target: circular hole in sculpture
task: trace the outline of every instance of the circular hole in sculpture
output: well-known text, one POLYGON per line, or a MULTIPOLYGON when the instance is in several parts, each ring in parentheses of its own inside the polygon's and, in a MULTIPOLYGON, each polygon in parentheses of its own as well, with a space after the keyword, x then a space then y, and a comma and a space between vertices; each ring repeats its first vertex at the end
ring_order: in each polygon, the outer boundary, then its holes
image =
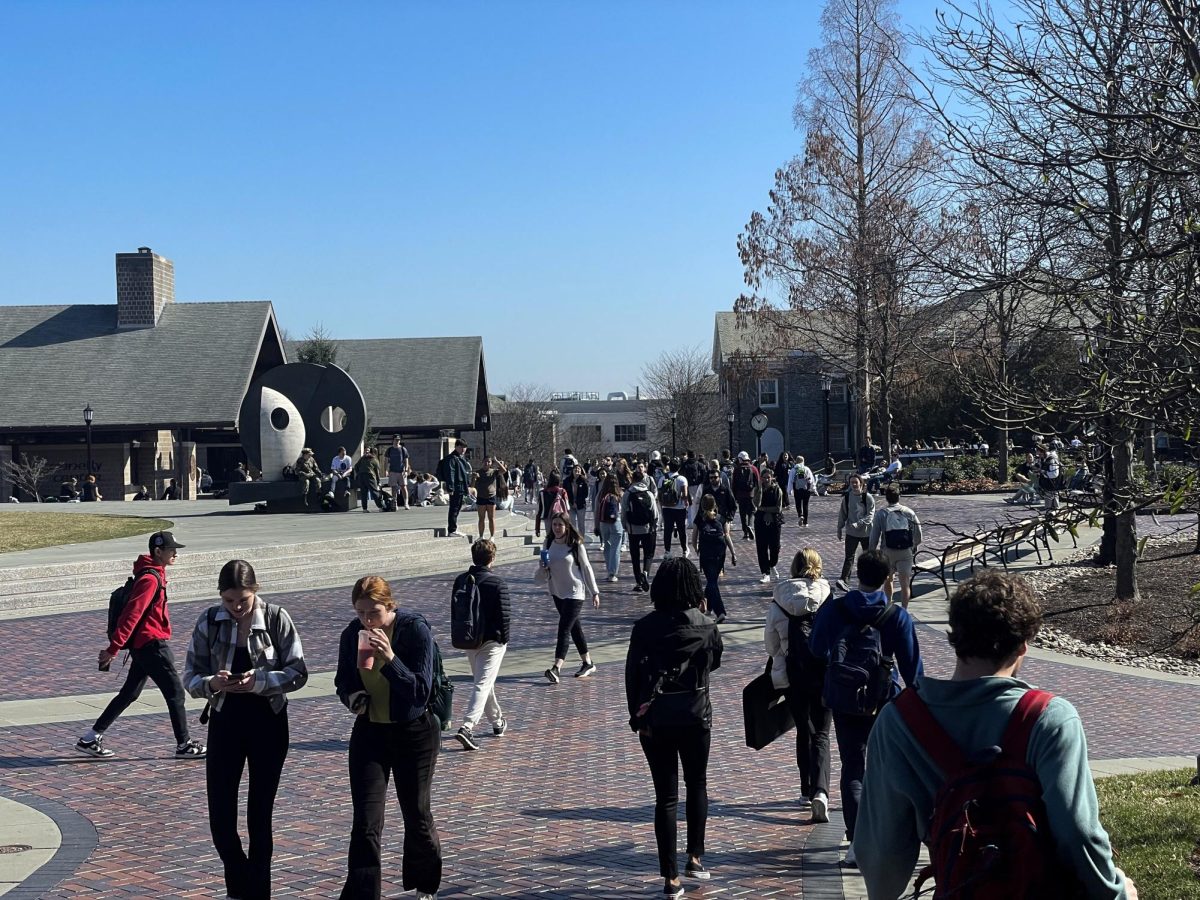
POLYGON ((323 412, 321 418, 321 425, 327 432, 334 433, 341 432, 346 426, 348 417, 346 412, 340 407, 332 406, 334 407, 327 407, 323 412))
POLYGON ((286 430, 290 422, 290 416, 286 409, 282 407, 277 407, 270 413, 270 421, 274 429, 278 431, 282 431, 286 430))

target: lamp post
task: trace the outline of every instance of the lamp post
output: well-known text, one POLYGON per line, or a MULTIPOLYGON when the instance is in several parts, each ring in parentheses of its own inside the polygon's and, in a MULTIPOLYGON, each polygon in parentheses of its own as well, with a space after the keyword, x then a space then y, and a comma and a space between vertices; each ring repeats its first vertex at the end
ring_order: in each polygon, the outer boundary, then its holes
POLYGON ((735 418, 734 412, 730 411, 727 416, 728 430, 728 448, 729 454, 732 458, 734 448, 733 437, 733 433, 735 418))
POLYGON ((829 413, 832 378, 828 373, 822 373, 820 377, 820 383, 824 396, 824 456, 828 459, 830 452, 830 441, 829 437, 830 423, 829 413))
POLYGON ((857 407, 858 395, 857 385, 850 385, 848 388, 848 394, 850 402, 848 409, 848 415, 851 451, 854 455, 854 459, 858 459, 858 411, 857 407))
POLYGON ((671 424, 671 433, 672 437, 671 452, 672 459, 674 459, 676 455, 676 424, 677 412, 675 407, 671 406, 669 413, 671 424))
POLYGON ((485 414, 480 416, 480 421, 483 437, 483 456, 486 458, 488 454, 487 449, 487 437, 489 416, 485 414))
POLYGON ((91 407, 89 402, 83 411, 83 415, 85 424, 87 451, 87 475, 93 474, 92 432, 92 424, 94 415, 94 411, 91 407))

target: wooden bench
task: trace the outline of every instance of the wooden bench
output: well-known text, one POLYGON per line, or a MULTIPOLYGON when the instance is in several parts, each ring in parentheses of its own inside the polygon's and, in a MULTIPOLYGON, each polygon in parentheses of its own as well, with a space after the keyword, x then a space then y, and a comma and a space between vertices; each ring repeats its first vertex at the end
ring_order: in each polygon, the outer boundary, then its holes
POLYGON ((896 479, 894 483, 898 485, 902 492, 909 488, 917 490, 930 487, 933 483, 942 481, 944 477, 944 467, 918 467, 913 469, 911 478, 896 479))
POLYGON ((929 573, 937 575, 941 581, 945 590, 949 594, 947 576, 956 581, 956 567, 964 563, 969 564, 972 573, 976 562, 986 565, 986 557, 988 550, 987 533, 972 537, 959 538, 941 551, 919 550, 914 558, 913 571, 913 580, 919 575, 929 573), (929 559, 923 561, 919 558, 922 553, 928 554, 929 559))
POLYGON ((991 545, 991 551, 996 558, 1007 569, 1009 553, 1016 554, 1022 545, 1029 544, 1037 555, 1039 564, 1043 563, 1041 549, 1044 544, 1049 554, 1049 547, 1046 543, 1046 530, 1042 518, 1024 520, 999 526, 987 534, 988 541, 991 545))

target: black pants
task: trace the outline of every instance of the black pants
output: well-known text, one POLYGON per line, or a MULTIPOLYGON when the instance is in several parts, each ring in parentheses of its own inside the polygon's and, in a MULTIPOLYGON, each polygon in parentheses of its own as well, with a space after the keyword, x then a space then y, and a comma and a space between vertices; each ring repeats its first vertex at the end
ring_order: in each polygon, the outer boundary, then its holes
POLYGON ((841 581, 846 582, 849 580, 854 563, 857 549, 861 548, 864 553, 868 548, 868 538, 845 535, 845 554, 840 577, 841 581))
POLYGON ((818 793, 829 794, 831 766, 830 743, 830 732, 833 716, 821 701, 821 685, 814 677, 814 681, 789 686, 785 693, 787 703, 796 725, 796 758, 801 780, 801 793, 810 799, 818 793))
POLYGON ((834 713, 833 718, 841 766, 840 789, 847 837, 853 842, 866 764, 866 752, 869 735, 876 717, 870 716, 834 713))
POLYGON ((771 513, 772 521, 769 525, 766 520, 767 514, 758 511, 755 515, 755 526, 757 530, 755 535, 756 547, 760 571, 764 574, 769 574, 772 568, 777 566, 780 552, 781 530, 781 514, 771 513))
POLYGON ((555 655, 555 659, 566 659, 569 638, 573 642, 582 659, 588 652, 588 648, 581 624, 580 619, 583 603, 582 599, 561 598, 553 597, 554 604, 559 614, 555 655))
POLYGON ((359 487, 361 506, 364 511, 368 509, 368 499, 373 500, 378 509, 383 509, 382 494, 377 484, 366 484, 360 483, 359 487))
POLYGON ((147 679, 152 680, 162 693, 167 704, 172 726, 177 743, 182 744, 189 740, 189 733, 184 702, 185 693, 175 665, 169 642, 161 640, 153 640, 138 649, 130 650, 130 662, 126 680, 117 694, 109 703, 92 728, 97 732, 104 733, 128 707, 139 698, 147 679))
POLYGON ((358 717, 353 728, 349 749, 349 772, 353 805, 353 822, 348 859, 348 876, 340 896, 344 900, 378 900, 381 896, 381 835, 384 821, 389 777, 393 778, 404 824, 402 871, 403 889, 433 893, 439 890, 442 872, 442 858, 439 837, 430 808, 432 779, 440 747, 440 730, 436 719, 427 712, 411 722, 391 724, 371 723, 366 715, 358 717))
POLYGON ((755 509, 752 497, 737 498, 737 504, 743 536, 747 538, 754 538, 754 533, 751 526, 751 522, 755 515, 755 509))
POLYGON ((262 696, 231 694, 225 698, 221 710, 213 713, 210 721, 206 773, 209 822, 214 846, 222 860, 227 894, 239 900, 267 900, 270 896, 270 870, 273 851, 272 815, 282 769, 289 749, 289 733, 287 709, 275 714, 262 696), (244 769, 249 769, 247 813, 248 854, 244 849, 238 830, 238 807, 239 789, 244 769))
POLYGON ((464 501, 465 493, 454 492, 449 495, 448 506, 448 533, 455 533, 457 529, 457 521, 464 501))
POLYGON ((649 585, 649 569, 656 550, 656 530, 646 534, 628 534, 631 563, 636 583, 645 586, 649 585))
POLYGON ((804 525, 808 524, 809 502, 812 493, 807 490, 795 489, 794 492, 796 507, 799 522, 804 525))
POLYGON ((687 854, 698 858, 703 856, 708 807, 706 773, 710 751, 711 733, 709 727, 699 726, 654 730, 648 735, 640 735, 640 741, 650 769, 655 792, 655 809, 654 824, 661 876, 672 880, 678 877, 677 839, 678 776, 681 763, 686 790, 687 854))
POLYGON ((669 552, 671 548, 673 533, 677 532, 680 546, 686 549, 687 544, 686 527, 687 509, 663 509, 664 529, 664 551, 669 552))
POLYGON ((716 616, 726 615, 727 611, 724 605, 719 588, 719 577, 724 565, 724 557, 712 559, 701 558, 700 566, 705 578, 705 596, 709 614, 716 616))

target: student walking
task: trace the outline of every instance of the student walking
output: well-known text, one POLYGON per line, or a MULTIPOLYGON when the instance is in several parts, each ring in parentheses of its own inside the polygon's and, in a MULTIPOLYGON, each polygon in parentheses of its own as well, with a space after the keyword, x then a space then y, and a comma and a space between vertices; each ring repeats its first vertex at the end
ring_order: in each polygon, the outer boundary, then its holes
POLYGON ((848 582, 858 549, 867 550, 870 530, 875 510, 875 499, 866 490, 866 481, 861 475, 855 474, 850 477, 849 484, 843 495, 839 508, 837 531, 838 540, 842 540, 845 534, 845 553, 840 576, 835 586, 840 591, 849 591, 848 582))
POLYGON ((532 459, 529 459, 523 471, 523 478, 525 501, 528 505, 534 502, 541 477, 539 469, 532 459))
POLYGON ((152 680, 164 696, 176 742, 175 758, 203 758, 207 752, 204 745, 190 738, 185 707, 185 694, 169 643, 172 633, 167 603, 167 567, 175 564, 178 550, 185 546, 176 542, 171 531, 160 531, 150 535, 147 553, 138 557, 133 566, 133 578, 125 604, 109 637, 109 643, 98 655, 99 668, 105 672, 123 648, 128 648, 129 669, 124 684, 93 725, 75 744, 77 751, 99 758, 113 757, 113 751, 103 745, 103 737, 110 726, 141 694, 147 679, 152 680))
POLYGON ((738 506, 743 534, 743 541, 754 540, 754 533, 751 525, 755 511, 755 494, 760 484, 760 472, 751 462, 747 452, 741 450, 737 457, 737 462, 732 474, 731 481, 733 494, 738 506))
POLYGON ((787 489, 787 493, 791 494, 795 499, 798 522, 801 527, 808 527, 809 503, 812 494, 816 488, 816 479, 814 473, 806 464, 804 456, 798 456, 795 461, 795 465, 790 468, 787 489))
POLYGON ((647 472, 645 463, 639 462, 636 467, 635 479, 624 493, 621 502, 621 522, 628 541, 635 585, 633 592, 647 592, 649 588, 649 569, 655 553, 657 531, 660 514, 653 482, 647 472))
POLYGON ((621 547, 624 537, 621 515, 622 492, 615 476, 610 474, 605 477, 599 490, 594 508, 595 528, 600 537, 606 567, 607 579, 610 583, 616 583, 618 579, 621 547))
POLYGON ((340 895, 341 900, 378 900, 382 891, 381 841, 389 779, 394 781, 404 824, 402 880, 404 890, 415 890, 418 900, 436 900, 442 873, 440 841, 431 810, 431 786, 440 746, 440 728, 437 718, 427 710, 433 678, 434 642, 427 623, 421 615, 398 611, 389 583, 379 576, 365 576, 356 583, 351 594, 356 617, 341 633, 335 684, 338 697, 356 717, 350 738, 348 765, 353 811, 347 878, 340 895))
POLYGON ((569 516, 570 504, 569 496, 562 485, 560 475, 552 470, 546 480, 545 487, 538 493, 537 508, 535 512, 535 536, 540 537, 544 527, 549 535, 550 520, 554 514, 562 513, 569 516))
POLYGON ((473 733, 474 727, 486 715, 495 736, 502 736, 507 730, 508 725, 496 696, 494 685, 500 671, 510 634, 510 602, 507 582, 492 570, 497 548, 491 540, 481 538, 472 544, 471 551, 473 564, 467 572, 459 576, 454 585, 454 596, 458 596, 461 589, 469 590, 472 584, 478 592, 481 631, 479 636, 482 640, 478 647, 463 650, 471 667, 473 683, 469 701, 456 737, 466 750, 479 750, 473 733))
POLYGON ((890 601, 892 596, 894 576, 899 576, 902 606, 907 610, 911 597, 911 584, 915 554, 922 540, 921 522, 914 510, 900 503, 899 487, 893 484, 885 488, 886 506, 877 510, 873 516, 869 539, 869 548, 881 550, 890 563, 892 571, 883 587, 890 601))
POLYGON ((686 876, 706 881, 711 875, 703 865, 708 810, 707 771, 711 742, 712 711, 709 695, 709 674, 720 667, 723 645, 718 626, 698 609, 703 600, 696 566, 685 558, 664 559, 650 587, 654 610, 633 625, 625 668, 625 689, 631 729, 637 733, 651 774, 655 795, 654 827, 665 898, 682 897, 677 858, 677 815, 680 766, 686 787, 686 876))
POLYGON ((400 509, 402 503, 404 509, 409 509, 409 498, 407 486, 407 474, 409 470, 410 456, 399 435, 393 435, 392 444, 386 451, 386 457, 388 472, 388 478, 394 500, 393 511, 400 509))
POLYGON ((301 643, 290 615, 280 606, 266 603, 257 594, 259 587, 253 567, 244 560, 231 560, 222 567, 217 582, 221 603, 205 611, 196 622, 188 648, 183 679, 190 695, 207 700, 210 715, 206 778, 210 829, 214 845, 222 862, 227 896, 241 900, 269 900, 273 847, 273 812, 282 770, 290 746, 286 694, 302 688, 309 678, 301 643), (238 802, 242 773, 248 768, 247 849, 238 830, 238 802))
POLYGON ((448 498, 447 536, 457 535, 457 519, 471 483, 472 468, 465 456, 468 444, 460 438, 455 441, 454 450, 438 462, 437 473, 438 481, 443 485, 448 498))
POLYGON ((783 690, 796 727, 796 761, 801 783, 801 802, 810 807, 813 822, 828 822, 828 811, 831 763, 830 746, 831 714, 821 700, 826 668, 825 661, 811 653, 808 640, 816 613, 830 595, 830 586, 822 576, 822 560, 815 549, 805 548, 795 554, 790 567, 790 578, 775 585, 772 604, 767 609, 764 633, 766 650, 772 661, 771 675, 775 687, 783 690))
POLYGON ((668 471, 658 489, 658 502, 662 512, 664 527, 664 556, 668 558, 671 554, 672 537, 677 534, 681 555, 686 557, 688 552, 687 543, 686 522, 690 503, 689 482, 680 472, 680 462, 673 458, 668 464, 668 471))
POLYGON ((754 494, 755 518, 755 541, 761 577, 759 584, 768 584, 772 579, 779 580, 780 574, 777 567, 780 550, 782 523, 782 512, 785 494, 775 479, 773 471, 769 468, 765 468, 754 494))
POLYGON ((586 512, 588 503, 589 487, 587 475, 582 466, 576 465, 567 487, 568 497, 572 521, 576 529, 584 539, 585 543, 591 530, 586 526, 586 512))
POLYGON ((718 514, 716 496, 710 493, 702 496, 700 502, 700 512, 695 521, 692 540, 705 580, 706 611, 720 624, 726 620, 727 611, 720 593, 719 582, 724 565, 726 550, 730 555, 731 564, 736 567, 736 554, 730 537, 729 526, 718 514))
POLYGON ((593 608, 599 608, 601 602, 598 588, 582 538, 564 511, 551 515, 549 531, 542 550, 540 566, 537 571, 539 579, 545 582, 559 614, 559 620, 554 663, 543 675, 552 683, 559 683, 561 669, 566 657, 568 640, 573 642, 582 661, 574 676, 578 678, 587 677, 596 672, 580 621, 583 603, 587 596, 591 596, 593 608))

